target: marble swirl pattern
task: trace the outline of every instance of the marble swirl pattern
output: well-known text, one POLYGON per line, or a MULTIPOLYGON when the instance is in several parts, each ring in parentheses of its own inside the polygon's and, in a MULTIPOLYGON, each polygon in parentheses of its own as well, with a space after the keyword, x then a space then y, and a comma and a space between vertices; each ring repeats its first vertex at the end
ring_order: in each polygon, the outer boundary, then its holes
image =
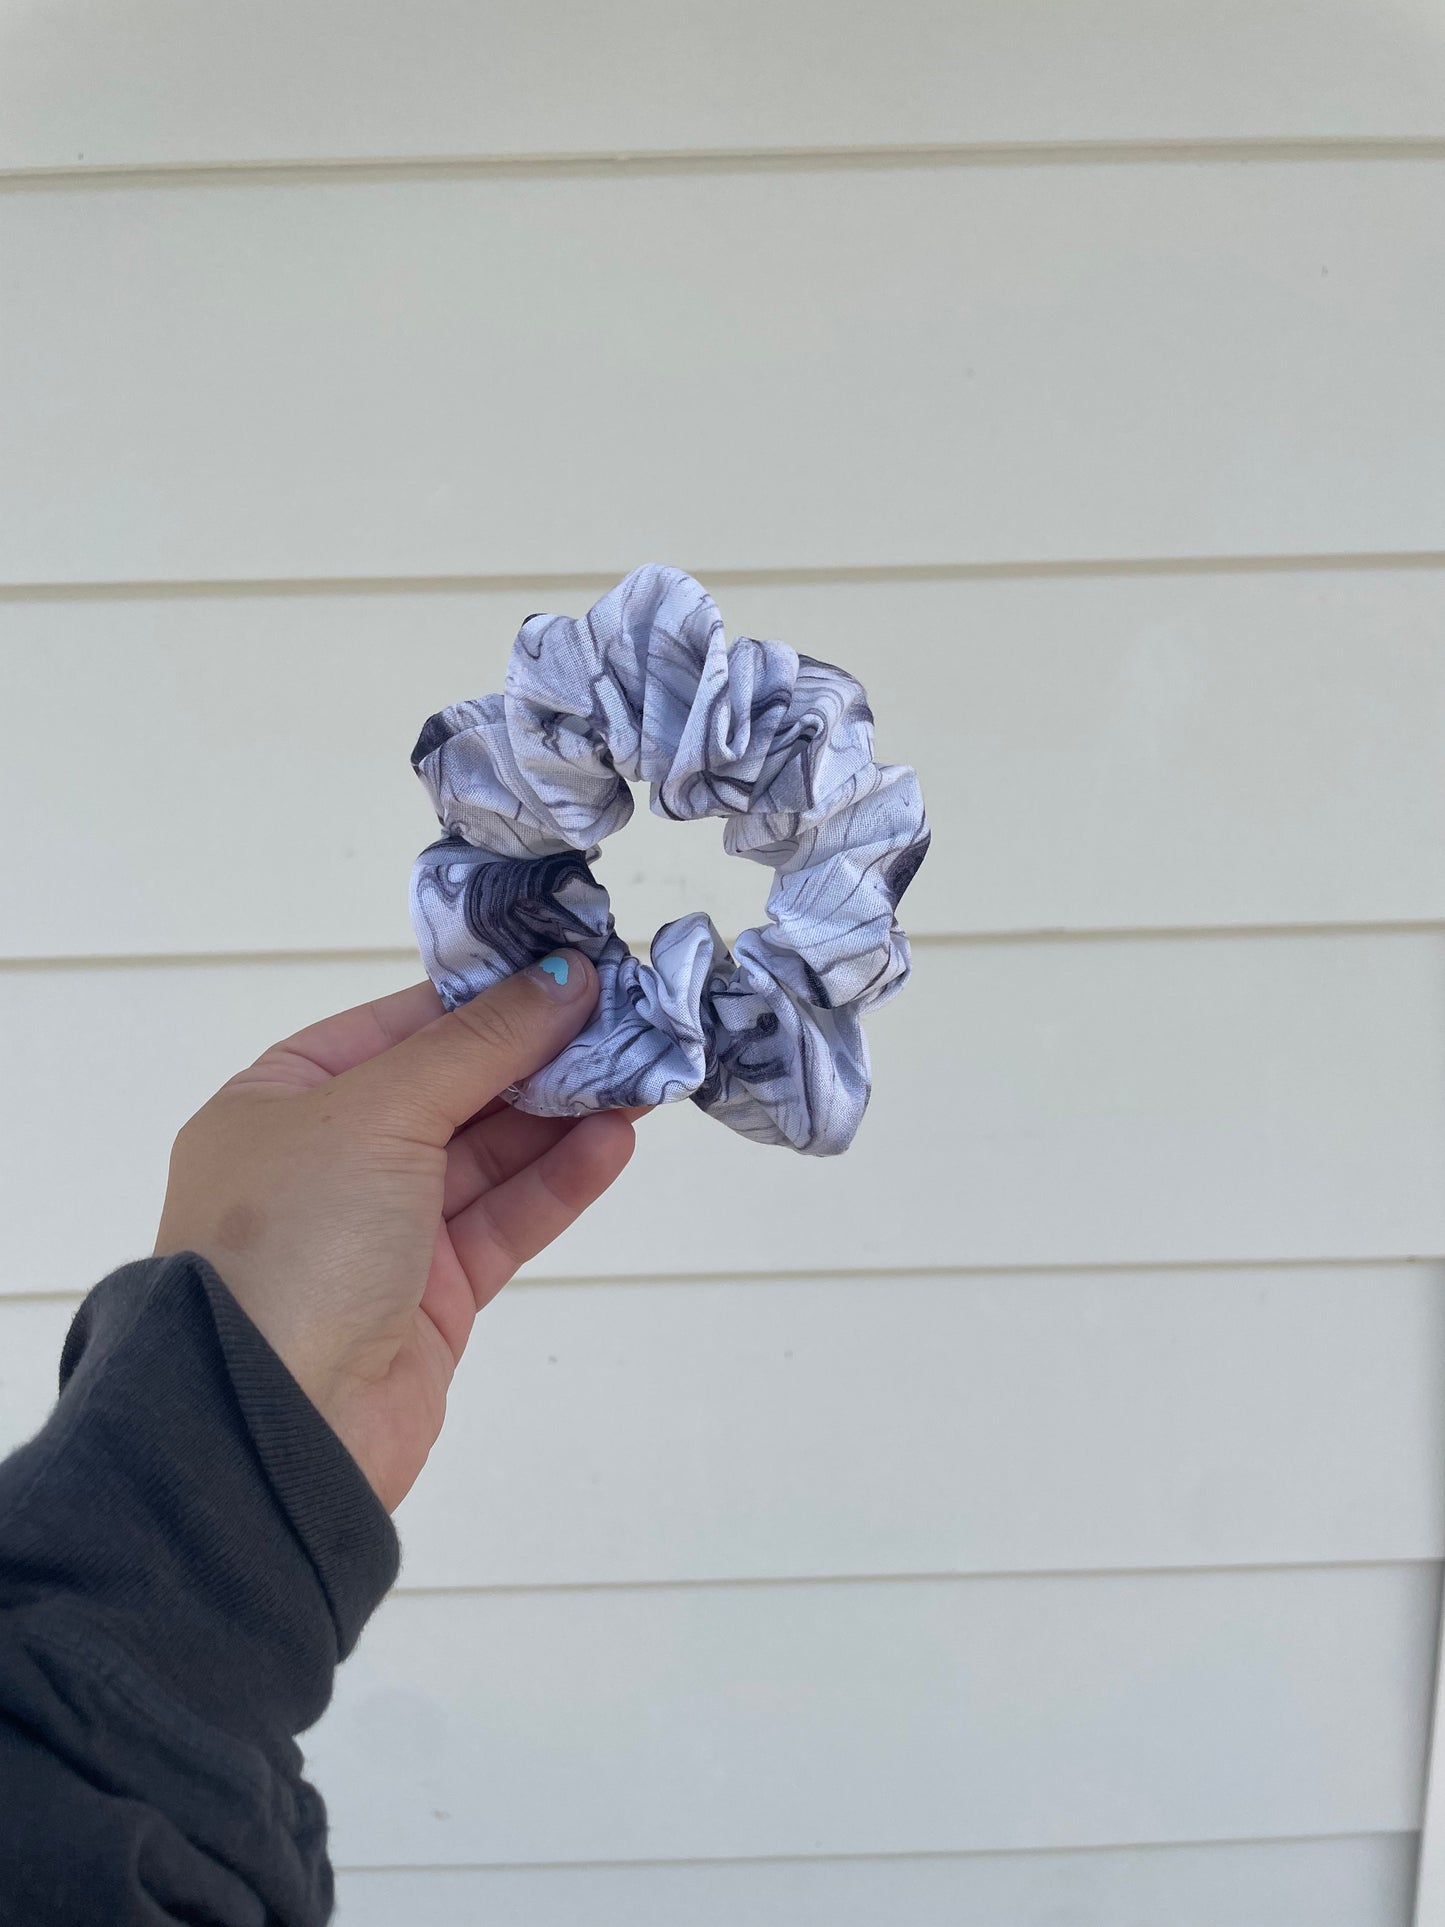
POLYGON ((590 1023, 552 1062, 507 1093, 523 1111, 555 1116, 687 1098, 745 1137, 822 1157, 844 1151, 855 1136, 870 1094, 870 1064, 861 1018, 903 989, 911 957, 895 908, 928 849, 929 830, 915 771, 874 761, 872 716, 862 686, 843 670, 768 639, 728 638, 712 597, 684 571, 652 563, 637 568, 581 617, 534 613, 519 628, 502 693, 454 703, 426 721, 411 758, 444 832, 415 859, 409 892, 413 924, 427 973, 450 1009, 561 945, 580 949, 595 962, 602 990, 590 1023), (591 871, 602 839, 624 827, 634 809, 630 783, 650 784, 652 811, 675 820, 722 817, 724 849, 772 869, 767 925, 742 932, 731 950, 702 911, 662 926, 642 963, 617 936, 607 894, 591 871))

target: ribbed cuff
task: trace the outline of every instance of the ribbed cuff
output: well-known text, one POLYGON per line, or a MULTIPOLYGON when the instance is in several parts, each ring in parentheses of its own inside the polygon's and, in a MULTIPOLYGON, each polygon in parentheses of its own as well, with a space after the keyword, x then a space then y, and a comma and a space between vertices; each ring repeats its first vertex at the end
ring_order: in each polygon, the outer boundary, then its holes
POLYGON ((341 1659, 350 1653, 364 1624, 396 1579, 400 1561, 399 1543, 389 1515, 349 1452, 203 1254, 188 1252, 179 1255, 190 1263, 205 1291, 233 1387, 269 1482, 313 1564, 331 1610, 341 1659))

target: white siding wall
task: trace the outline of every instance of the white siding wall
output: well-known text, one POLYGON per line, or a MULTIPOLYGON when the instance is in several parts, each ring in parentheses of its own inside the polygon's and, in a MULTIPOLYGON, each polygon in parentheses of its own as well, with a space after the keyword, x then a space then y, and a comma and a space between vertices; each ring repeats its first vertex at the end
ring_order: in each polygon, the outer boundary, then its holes
MULTIPOLYGON (((648 1120, 627 1179, 490 1311, 457 1385, 449 1431, 400 1519, 406 1564, 307 1749, 333 1814, 344 1923, 838 1927, 1405 1926, 1415 1901, 1445 1543, 1445 580, 1445 5, 1025 0, 471 6, 466 0, 261 0, 243 9, 0 0, 0 870, 5 1208, 0 1217, 0 1444, 40 1422, 76 1295, 151 1240, 171 1133, 213 1086, 284 1030, 420 974, 405 916, 407 867, 434 826, 406 753, 431 709, 495 686, 517 621, 537 607, 576 611, 643 559, 698 573, 730 625, 843 661, 870 686, 884 755, 919 766, 937 837, 906 908, 917 982, 873 1024, 876 1101, 849 1157, 824 1165, 741 1144, 685 1106, 648 1120), (749 1208, 712 1215, 723 1180, 749 1208)), ((603 863, 630 934, 705 903, 728 928, 753 919, 766 880, 694 833, 640 819, 603 863)), ((1420 1920, 1445 1922, 1445 1810, 1427 1843, 1420 1920)))

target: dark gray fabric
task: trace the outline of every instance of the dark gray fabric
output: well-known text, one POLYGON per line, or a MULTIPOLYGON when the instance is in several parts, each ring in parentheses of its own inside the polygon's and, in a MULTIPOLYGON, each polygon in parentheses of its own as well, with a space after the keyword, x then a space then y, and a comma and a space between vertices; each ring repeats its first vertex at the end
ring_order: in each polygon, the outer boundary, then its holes
POLYGON ((400 1555, 389 1518, 354 1461, 204 1258, 185 1253, 123 1264, 84 1299, 63 1350, 60 1399, 39 1435, 0 1464, 0 1925, 18 1927, 168 1927, 181 1921, 223 1927, 320 1927, 333 1910, 324 1803, 305 1779, 295 1738, 325 1710, 335 1668, 394 1579, 400 1555))

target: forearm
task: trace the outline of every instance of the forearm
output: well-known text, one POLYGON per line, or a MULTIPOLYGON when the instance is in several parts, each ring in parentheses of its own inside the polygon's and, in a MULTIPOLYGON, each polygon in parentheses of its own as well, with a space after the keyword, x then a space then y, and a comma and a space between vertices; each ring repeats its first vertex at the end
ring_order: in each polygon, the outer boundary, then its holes
POLYGON ((396 1574, 397 1544, 388 1517, 355 1464, 206 1261, 185 1254, 125 1264, 86 1298, 65 1346, 59 1404, 41 1433, 0 1468, 0 1920, 38 1927, 104 1919, 117 1927, 188 1920, 309 1927, 328 1918, 332 1893, 321 1799, 303 1780, 296 1738, 328 1703, 334 1670, 396 1574))

